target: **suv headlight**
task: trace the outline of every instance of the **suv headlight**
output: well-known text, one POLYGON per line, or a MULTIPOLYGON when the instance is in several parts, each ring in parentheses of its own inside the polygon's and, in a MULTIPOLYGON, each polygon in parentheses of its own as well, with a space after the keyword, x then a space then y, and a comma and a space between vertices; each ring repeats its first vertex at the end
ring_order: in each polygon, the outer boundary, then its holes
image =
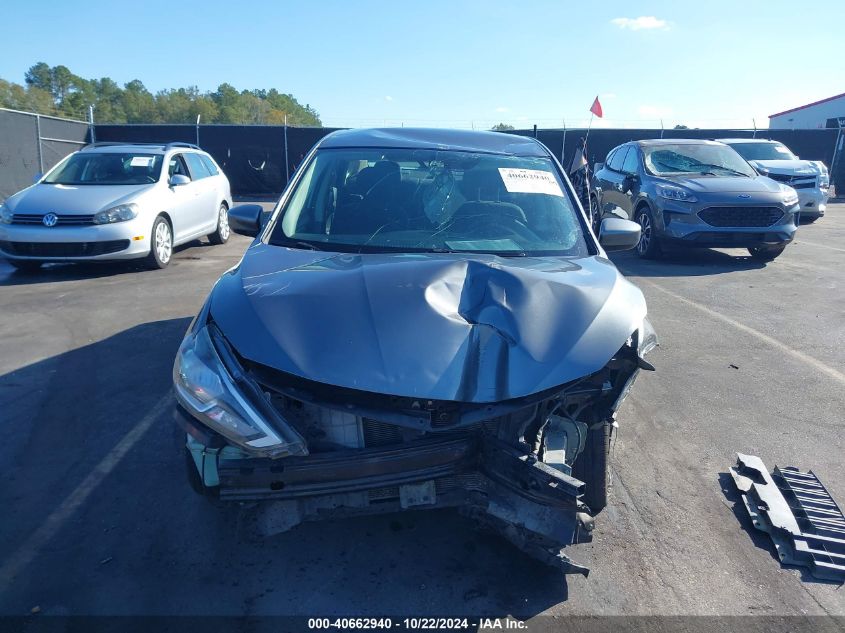
POLYGON ((0 204, 0 223, 7 224, 11 224, 13 220, 13 215, 12 211, 5 206, 5 204, 0 204))
MULTIPOLYGON (((173 378, 177 400, 197 420, 253 454, 261 456, 278 457, 307 454, 305 443, 301 436, 280 419, 273 429, 267 423, 262 414, 247 400, 222 362, 213 342, 209 329, 214 325, 204 325, 187 335, 179 349, 173 369, 173 378)), ((240 382, 249 379, 239 376, 240 382)))
POLYGON ((788 208, 798 204, 799 200, 797 192, 791 187, 785 185, 781 185, 781 191, 783 192, 783 196, 782 203, 788 208))
POLYGON ((107 224, 131 220, 138 216, 138 205, 134 203, 130 203, 116 206, 106 210, 101 211, 94 215, 93 222, 96 224, 107 224))
POLYGON ((665 199, 686 202, 697 202, 697 199, 692 192, 678 186, 666 185, 657 185, 657 195, 665 199))

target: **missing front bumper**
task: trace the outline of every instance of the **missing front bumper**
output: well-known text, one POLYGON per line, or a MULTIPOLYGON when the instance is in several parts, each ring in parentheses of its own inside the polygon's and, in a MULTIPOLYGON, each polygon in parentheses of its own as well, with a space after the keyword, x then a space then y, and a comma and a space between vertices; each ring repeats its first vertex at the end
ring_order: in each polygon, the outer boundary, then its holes
POLYGON ((260 530, 266 534, 284 532, 304 522, 332 518, 388 513, 411 509, 456 508, 483 528, 496 532, 533 557, 570 573, 588 574, 588 569, 570 560, 560 550, 571 544, 588 540, 592 521, 580 511, 584 483, 552 468, 495 437, 479 434, 427 439, 410 445, 324 453, 278 460, 246 458, 228 446, 212 447, 189 435, 187 445, 193 466, 201 473, 201 487, 225 500, 251 500, 272 501, 261 505, 260 530))

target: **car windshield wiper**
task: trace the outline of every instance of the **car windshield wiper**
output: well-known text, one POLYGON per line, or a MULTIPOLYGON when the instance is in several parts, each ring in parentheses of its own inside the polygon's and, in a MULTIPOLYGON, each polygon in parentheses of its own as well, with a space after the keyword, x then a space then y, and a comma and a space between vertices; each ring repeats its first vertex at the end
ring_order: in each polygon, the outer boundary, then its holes
POLYGON ((278 244, 278 245, 286 247, 306 250, 310 250, 319 251, 323 250, 316 245, 310 242, 298 240, 286 240, 278 244))
MULTIPOLYGON (((696 165, 696 167, 707 168, 712 168, 724 170, 740 176, 748 176, 747 174, 721 165, 700 163, 696 165)), ((718 175, 711 171, 707 170, 698 172, 704 175, 718 175)))

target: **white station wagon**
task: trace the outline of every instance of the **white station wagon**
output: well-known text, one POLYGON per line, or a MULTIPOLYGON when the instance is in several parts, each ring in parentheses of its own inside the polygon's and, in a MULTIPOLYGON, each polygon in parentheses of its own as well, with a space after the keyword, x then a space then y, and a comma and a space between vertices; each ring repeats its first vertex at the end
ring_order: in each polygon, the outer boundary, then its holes
POLYGON ((145 258, 151 268, 165 268, 170 261, 175 246, 206 236, 215 244, 225 243, 229 237, 228 210, 232 204, 229 181, 211 157, 196 146, 187 143, 139 144, 95 143, 69 155, 33 185, 9 197, 0 207, 0 254, 18 269, 35 269, 48 262, 119 260, 145 258))

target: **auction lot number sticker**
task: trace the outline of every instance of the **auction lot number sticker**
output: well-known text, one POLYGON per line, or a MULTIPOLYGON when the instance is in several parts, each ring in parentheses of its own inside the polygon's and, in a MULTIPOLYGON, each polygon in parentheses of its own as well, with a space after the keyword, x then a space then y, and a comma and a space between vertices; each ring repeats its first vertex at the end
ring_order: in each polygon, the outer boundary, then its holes
POLYGON ((498 169, 506 189, 510 193, 529 193, 553 195, 563 198, 563 193, 553 173, 541 170, 509 168, 500 168, 498 169))

